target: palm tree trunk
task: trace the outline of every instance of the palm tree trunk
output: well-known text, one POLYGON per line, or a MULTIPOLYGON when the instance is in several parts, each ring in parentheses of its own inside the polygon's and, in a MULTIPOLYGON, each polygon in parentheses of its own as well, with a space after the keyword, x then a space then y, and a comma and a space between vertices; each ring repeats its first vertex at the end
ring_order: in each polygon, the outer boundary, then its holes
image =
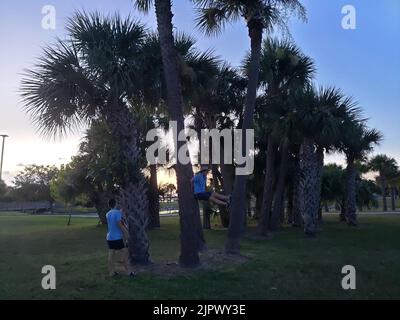
POLYGON ((280 221, 279 230, 280 230, 285 222, 285 188, 284 189, 284 190, 280 199, 279 200, 279 213, 280 221))
POLYGON ((396 211, 396 189, 393 185, 391 188, 391 201, 392 211, 396 211))
MULTIPOLYGON (((213 141, 210 141, 209 150, 209 160, 211 164, 211 171, 213 179, 213 188, 215 192, 221 193, 221 188, 223 188, 223 184, 222 180, 223 180, 222 174, 218 170, 218 165, 213 163, 213 154, 214 146, 213 141)), ((213 115, 207 114, 207 119, 208 129, 213 130, 211 129, 216 129, 216 119, 213 115)), ((229 219, 229 212, 225 206, 219 205, 218 210, 220 217, 224 216, 225 218, 228 214, 228 221, 229 219)), ((220 145, 220 155, 223 154, 223 147, 224 146, 220 145)), ((204 206, 203 208, 203 222, 204 220, 204 206)), ((222 160, 224 163, 224 156, 222 156, 222 160)), ((230 193, 226 194, 229 195, 230 193)), ((204 222, 203 225, 204 228, 204 222)))
POLYGON ((266 170, 264 184, 264 188, 261 207, 260 218, 258 226, 258 230, 261 235, 267 235, 269 226, 269 220, 270 214, 272 207, 273 193, 273 189, 275 160, 277 149, 276 143, 271 135, 268 138, 267 152, 266 165, 266 170))
MULTIPOLYGON (((263 26, 255 24, 252 20, 248 22, 249 35, 251 42, 251 59, 249 71, 248 84, 242 127, 243 132, 242 133, 242 154, 244 154, 246 147, 246 129, 253 129, 253 123, 255 104, 259 77, 260 61, 262 40, 263 26)), ((227 253, 236 254, 240 253, 240 247, 239 242, 246 216, 246 187, 248 175, 238 175, 235 180, 232 198, 230 223, 228 231, 228 235, 225 246, 225 250, 227 253)))
POLYGON ((301 159, 301 168, 303 172, 303 178, 304 206, 303 205, 304 230, 305 234, 312 237, 316 235, 316 222, 319 208, 318 181, 318 161, 313 141, 309 138, 305 138, 302 145, 300 153, 301 159))
POLYGON ((321 196, 322 184, 322 180, 324 165, 324 148, 322 147, 318 147, 317 150, 318 171, 318 189, 317 193, 319 206, 318 215, 318 223, 322 223, 323 218, 322 217, 322 209, 321 196))
POLYGON ((203 202, 202 207, 203 205, 203 228, 208 230, 211 229, 211 223, 210 219, 212 211, 209 202, 203 202))
MULTIPOLYGON (((231 164, 226 164, 222 163, 220 167, 221 168, 221 172, 223 179, 223 192, 226 196, 227 195, 231 194, 233 186, 234 178, 234 166, 231 164)), ((221 223, 224 228, 228 228, 229 226, 230 217, 229 212, 230 211, 225 208, 221 209, 220 210, 220 215, 221 223)))
MULTIPOLYGON (((232 193, 234 181, 235 173, 235 166, 231 163, 226 163, 225 156, 224 158, 225 152, 225 139, 223 139, 220 148, 221 162, 220 169, 222 177, 222 182, 223 194, 228 195, 232 193)), ((230 217, 229 210, 225 207, 219 210, 220 215, 221 223, 224 228, 229 228, 229 223, 230 217)), ((233 153, 232 156, 233 158, 233 153)))
POLYGON ((386 212, 388 211, 386 195, 386 188, 387 186, 386 181, 382 174, 380 174, 381 188, 382 197, 383 207, 383 211, 386 212))
POLYGON ((286 221, 289 225, 293 224, 294 214, 293 216, 293 211, 294 193, 294 185, 292 181, 291 181, 288 186, 287 197, 287 221, 286 221))
POLYGON ((261 204, 262 200, 262 190, 261 192, 258 188, 255 193, 255 213, 254 217, 258 222, 260 219, 261 204))
POLYGON ((153 229, 160 228, 160 213, 159 196, 158 192, 157 169, 157 165, 153 164, 151 165, 150 166, 150 173, 149 196, 149 209, 150 219, 148 228, 153 229))
MULTIPOLYGON (((179 205, 181 251, 179 261, 182 266, 187 267, 195 267, 199 265, 199 251, 204 243, 200 217, 198 203, 194 198, 191 189, 191 180, 193 177, 193 172, 191 164, 184 165, 177 161, 176 168, 178 197, 179 205)), ((171 120, 177 122, 177 133, 184 129, 183 104, 181 81, 179 76, 178 63, 178 56, 174 45, 171 4, 171 0, 155 0, 156 15, 164 69, 164 74, 166 82, 168 107, 171 120)), ((187 142, 177 141, 177 151, 187 142)))
POLYGON ((121 184, 118 197, 118 202, 128 220, 129 242, 129 253, 131 263, 146 264, 150 263, 149 246, 149 242, 146 230, 149 218, 148 211, 148 203, 146 181, 140 166, 142 159, 141 151, 138 145, 138 133, 134 123, 133 117, 127 107, 116 101, 115 101, 111 107, 107 118, 107 122, 111 130, 113 135, 119 143, 120 151, 121 163, 124 163, 127 168, 119 178, 121 184))
POLYGON ((347 162, 348 162, 346 170, 346 208, 345 215, 347 223, 351 226, 357 226, 356 203, 356 171, 354 163, 354 159, 348 157, 347 162))
POLYGON ((346 208, 346 198, 344 194, 343 197, 343 198, 340 203, 340 208, 339 221, 341 222, 345 222, 346 220, 346 214, 345 216, 346 208))
POLYGON ((274 197, 274 206, 273 210, 271 214, 270 225, 270 230, 276 231, 282 228, 281 222, 281 218, 280 216, 282 211, 284 211, 284 197, 286 177, 287 170, 288 156, 288 140, 285 138, 281 145, 281 162, 279 171, 279 175, 274 197))
POLYGON ((293 184, 294 182, 293 191, 293 226, 296 227, 301 227, 303 222, 301 209, 302 207, 301 203, 303 200, 302 184, 301 183, 302 179, 301 176, 301 172, 299 155, 298 153, 295 159, 294 179, 293 184))

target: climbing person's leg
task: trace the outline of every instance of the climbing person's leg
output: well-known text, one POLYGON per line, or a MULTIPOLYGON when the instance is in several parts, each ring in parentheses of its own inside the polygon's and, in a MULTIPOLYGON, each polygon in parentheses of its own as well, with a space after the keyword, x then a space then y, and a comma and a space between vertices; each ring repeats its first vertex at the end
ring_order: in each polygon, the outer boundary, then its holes
POLYGON ((222 200, 218 197, 216 193, 212 193, 209 199, 212 202, 219 205, 228 206, 228 202, 226 200, 222 200))
POLYGON ((194 195, 194 196, 196 200, 205 201, 209 201, 210 198, 212 194, 211 192, 200 192, 202 193, 198 193, 194 195))
POLYGON ((214 192, 216 193, 213 193, 214 197, 220 200, 229 201, 230 197, 230 196, 225 195, 218 193, 214 192))

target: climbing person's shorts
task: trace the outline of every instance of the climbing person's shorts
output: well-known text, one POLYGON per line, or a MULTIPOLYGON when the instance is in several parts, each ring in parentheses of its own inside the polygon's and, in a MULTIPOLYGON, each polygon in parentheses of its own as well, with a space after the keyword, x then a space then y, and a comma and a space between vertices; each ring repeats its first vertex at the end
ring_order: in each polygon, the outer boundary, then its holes
POLYGON ((200 200, 208 201, 212 194, 212 192, 200 192, 202 193, 198 193, 194 195, 195 199, 200 200))

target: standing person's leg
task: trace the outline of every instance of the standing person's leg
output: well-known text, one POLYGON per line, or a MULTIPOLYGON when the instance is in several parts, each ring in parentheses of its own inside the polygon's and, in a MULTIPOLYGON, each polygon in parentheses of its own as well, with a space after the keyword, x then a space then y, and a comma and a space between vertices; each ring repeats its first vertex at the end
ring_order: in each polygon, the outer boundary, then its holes
POLYGON ((115 254, 115 250, 109 249, 108 254, 108 267, 109 275, 112 276, 115 274, 114 261, 115 254))
POLYGON ((134 274, 134 273, 131 266, 129 259, 129 253, 127 248, 123 248, 122 250, 121 248, 121 253, 123 257, 123 261, 125 270, 126 271, 126 275, 131 276, 135 275, 134 274))

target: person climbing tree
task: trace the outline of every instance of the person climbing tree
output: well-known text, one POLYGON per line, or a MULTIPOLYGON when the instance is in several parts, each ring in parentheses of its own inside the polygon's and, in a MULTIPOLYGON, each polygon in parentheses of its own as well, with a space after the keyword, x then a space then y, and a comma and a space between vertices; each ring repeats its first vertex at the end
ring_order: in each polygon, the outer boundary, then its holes
POLYGON ((210 201, 214 203, 219 205, 223 205, 229 208, 230 202, 230 196, 225 195, 215 192, 207 192, 206 190, 207 180, 207 176, 209 169, 207 166, 202 166, 199 172, 193 177, 192 182, 192 186, 194 194, 195 199, 200 200, 206 201, 210 201))

